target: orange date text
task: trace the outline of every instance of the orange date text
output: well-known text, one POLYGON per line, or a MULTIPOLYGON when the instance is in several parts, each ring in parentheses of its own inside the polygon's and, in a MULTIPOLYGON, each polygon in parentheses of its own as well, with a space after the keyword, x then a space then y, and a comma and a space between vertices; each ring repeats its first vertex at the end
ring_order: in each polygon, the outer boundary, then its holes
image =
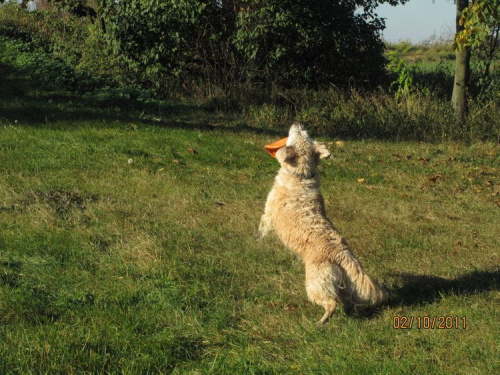
POLYGON ((393 316, 393 329, 400 329, 402 330, 415 329, 467 329, 467 320, 465 316, 460 317, 458 316, 393 316))

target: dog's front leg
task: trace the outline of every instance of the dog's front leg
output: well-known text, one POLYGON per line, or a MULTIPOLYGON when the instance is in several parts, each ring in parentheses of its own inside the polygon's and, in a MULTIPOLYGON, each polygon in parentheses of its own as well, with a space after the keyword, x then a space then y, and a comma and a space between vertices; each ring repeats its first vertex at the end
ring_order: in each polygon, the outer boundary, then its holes
POLYGON ((274 199, 275 193, 273 188, 268 195, 265 206, 263 215, 262 215, 259 226, 259 240, 266 236, 269 232, 273 230, 272 217, 273 216, 272 203, 274 199))
POLYGON ((272 232, 272 224, 270 218, 268 214, 264 213, 261 218, 259 226, 259 230, 260 238, 261 239, 267 235, 271 230, 272 232))

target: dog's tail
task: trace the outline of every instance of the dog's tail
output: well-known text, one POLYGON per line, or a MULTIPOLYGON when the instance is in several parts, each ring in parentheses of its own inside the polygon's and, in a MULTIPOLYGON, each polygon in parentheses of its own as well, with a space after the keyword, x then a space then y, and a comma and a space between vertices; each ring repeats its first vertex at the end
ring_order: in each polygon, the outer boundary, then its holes
POLYGON ((333 261, 343 268, 351 285, 350 286, 352 293, 353 302, 359 304, 366 304, 377 305, 382 303, 387 300, 389 296, 387 291, 378 285, 363 269, 360 263, 348 248, 344 248, 343 250, 335 255, 333 261))

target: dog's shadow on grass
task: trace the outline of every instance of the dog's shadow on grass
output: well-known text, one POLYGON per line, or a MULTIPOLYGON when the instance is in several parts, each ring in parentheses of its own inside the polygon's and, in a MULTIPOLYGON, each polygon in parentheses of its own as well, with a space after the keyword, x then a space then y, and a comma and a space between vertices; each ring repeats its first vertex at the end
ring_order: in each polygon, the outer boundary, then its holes
POLYGON ((389 307, 391 308, 416 306, 438 302, 444 297, 453 295, 458 296, 467 296, 500 289, 500 269, 493 269, 482 271, 476 270, 462 275, 453 279, 449 279, 437 276, 429 275, 418 275, 405 273, 392 275, 396 281, 389 290, 391 297, 389 301, 379 308, 356 308, 352 316, 360 318, 371 318, 377 316, 382 309, 389 307))
POLYGON ((436 302, 449 295, 471 295, 494 290, 499 290, 500 286, 500 269, 494 269, 483 271, 476 270, 462 275, 454 279, 448 279, 441 277, 429 275, 399 274, 395 276, 402 281, 400 286, 394 287, 391 291, 392 296, 389 306, 409 306, 436 302))

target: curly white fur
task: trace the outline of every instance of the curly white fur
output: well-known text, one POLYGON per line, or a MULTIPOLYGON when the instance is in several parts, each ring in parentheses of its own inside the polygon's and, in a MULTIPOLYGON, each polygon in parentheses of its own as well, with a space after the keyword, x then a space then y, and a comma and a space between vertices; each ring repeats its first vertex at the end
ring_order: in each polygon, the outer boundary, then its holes
POLYGON ((346 311, 351 310, 353 303, 366 304, 379 304, 387 299, 387 292, 378 286, 376 282, 366 274, 342 237, 326 215, 324 200, 320 190, 320 184, 317 168, 320 159, 328 158, 330 154, 325 144, 313 141, 300 124, 294 123, 290 129, 286 146, 277 151, 276 156, 281 166, 271 191, 268 196, 259 227, 261 238, 273 230, 286 246, 301 257, 305 265, 306 279, 305 283, 308 297, 312 302, 323 307, 326 311, 317 324, 324 324, 333 313, 338 303, 343 303, 346 311))

